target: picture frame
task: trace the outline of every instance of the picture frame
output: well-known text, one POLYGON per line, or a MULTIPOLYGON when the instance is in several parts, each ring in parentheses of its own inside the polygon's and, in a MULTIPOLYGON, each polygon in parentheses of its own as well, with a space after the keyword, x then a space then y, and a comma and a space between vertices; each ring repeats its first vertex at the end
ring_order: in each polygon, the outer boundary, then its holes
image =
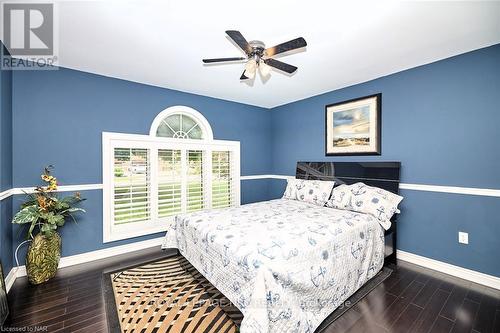
POLYGON ((382 93, 371 95, 327 105, 325 107, 325 156, 374 155, 381 155, 381 103, 382 93))
POLYGON ((4 271, 2 265, 0 261, 0 327, 3 327, 9 315, 9 307, 7 295, 7 291, 6 289, 4 271))

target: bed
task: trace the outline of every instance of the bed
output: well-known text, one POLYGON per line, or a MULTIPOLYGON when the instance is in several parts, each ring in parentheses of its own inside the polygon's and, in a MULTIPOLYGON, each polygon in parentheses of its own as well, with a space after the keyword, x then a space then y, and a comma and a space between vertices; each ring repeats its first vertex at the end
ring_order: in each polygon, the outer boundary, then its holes
MULTIPOLYGON (((244 314, 240 332, 247 333, 282 332, 313 333, 323 320, 356 291, 379 272, 384 264, 395 263, 395 222, 387 232, 381 227, 378 220, 371 215, 319 206, 295 200, 277 199, 228 209, 210 210, 177 216, 175 222, 165 236, 162 248, 175 248, 244 314)), ((338 183, 352 184, 359 181, 397 193, 399 180, 399 162, 342 163, 322 162, 298 162, 296 178, 309 179, 334 180, 338 183)))

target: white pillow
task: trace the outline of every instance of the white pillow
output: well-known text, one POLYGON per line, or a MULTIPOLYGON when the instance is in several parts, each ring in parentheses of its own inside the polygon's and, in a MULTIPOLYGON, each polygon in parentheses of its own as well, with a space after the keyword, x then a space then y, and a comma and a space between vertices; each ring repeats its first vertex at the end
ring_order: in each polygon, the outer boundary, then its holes
POLYGON ((357 212, 370 214, 378 219, 380 223, 385 229, 389 229, 391 225, 390 220, 395 213, 399 213, 397 207, 404 197, 402 197, 393 193, 376 187, 372 187, 362 183, 358 183, 351 185, 342 185, 333 189, 331 198, 327 203, 328 207, 351 210, 357 212))
POLYGON ((350 188, 347 184, 343 184, 333 188, 331 196, 329 200, 327 201, 326 206, 328 207, 340 209, 345 209, 349 206, 351 193, 350 192, 350 188))
POLYGON ((332 191, 334 185, 334 181, 309 180, 295 179, 288 179, 287 186, 283 196, 284 199, 296 200, 315 204, 319 206, 324 206, 328 200, 332 191))

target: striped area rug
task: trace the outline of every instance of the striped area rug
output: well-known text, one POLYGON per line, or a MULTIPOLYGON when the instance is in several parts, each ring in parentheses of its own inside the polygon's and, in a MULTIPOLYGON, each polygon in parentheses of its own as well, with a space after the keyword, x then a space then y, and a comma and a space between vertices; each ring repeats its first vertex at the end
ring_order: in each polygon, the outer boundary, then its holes
MULTIPOLYGON (((127 333, 139 332, 148 333, 162 332, 179 333, 203 332, 210 333, 236 333, 243 317, 240 311, 235 307, 192 266, 181 256, 175 256, 142 265, 104 276, 110 281, 116 309, 115 313, 118 321, 114 329, 127 333)), ((108 321, 113 320, 108 313, 108 321)))

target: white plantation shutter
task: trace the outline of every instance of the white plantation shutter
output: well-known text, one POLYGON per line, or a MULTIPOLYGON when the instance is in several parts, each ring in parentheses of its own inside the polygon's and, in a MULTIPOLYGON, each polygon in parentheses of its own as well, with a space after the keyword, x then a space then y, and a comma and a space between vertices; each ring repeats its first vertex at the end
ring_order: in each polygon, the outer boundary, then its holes
POLYGON ((204 208, 204 193, 203 170, 203 158, 204 152, 201 150, 187 150, 187 211, 189 212, 201 210, 204 208))
POLYGON ((150 180, 149 165, 148 161, 149 157, 149 149, 120 148, 114 148, 114 155, 114 224, 122 224, 150 220, 150 180))
POLYGON ((231 151, 212 151, 212 208, 220 208, 229 207, 234 204, 234 194, 232 174, 231 151))
MULTIPOLYGON (((214 140, 210 131, 204 131, 200 139, 157 136, 158 130, 153 129, 150 136, 129 134, 103 133, 103 241, 107 242, 165 231, 176 215, 212 208, 222 208, 240 205, 239 142, 214 140)), ((189 133, 198 128, 196 125, 182 121, 189 133)), ((208 129, 206 124, 199 128, 208 129)))
POLYGON ((158 216, 159 218, 175 215, 182 211, 181 198, 181 180, 182 175, 181 154, 181 150, 170 150, 158 149, 158 171, 157 175, 158 189, 158 216))

